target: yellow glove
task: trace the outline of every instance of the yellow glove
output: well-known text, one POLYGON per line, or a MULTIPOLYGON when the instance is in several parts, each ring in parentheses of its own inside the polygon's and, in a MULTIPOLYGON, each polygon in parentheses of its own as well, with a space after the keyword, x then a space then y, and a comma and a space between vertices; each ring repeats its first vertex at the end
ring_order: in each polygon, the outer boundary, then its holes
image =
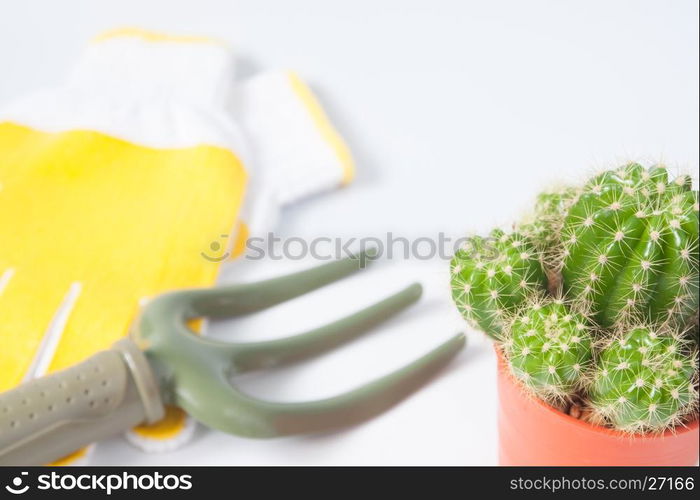
MULTIPOLYGON (((0 113, 0 376, 0 393, 25 380, 73 365, 125 336, 142 300, 172 289, 211 286, 216 282, 221 259, 202 258, 212 243, 227 235, 263 229, 281 205, 348 180, 352 172, 349 155, 306 88, 291 74, 274 74, 258 77, 238 87, 234 85, 234 60, 226 47, 212 40, 189 37, 179 38, 123 29, 97 38, 88 48, 71 78, 63 86, 29 96, 0 113), (285 127, 306 130, 297 136, 284 133, 285 127), (246 220, 240 220, 242 206, 246 220)), ((181 414, 171 411, 163 425, 135 432, 149 442, 180 442, 185 420, 181 414)))

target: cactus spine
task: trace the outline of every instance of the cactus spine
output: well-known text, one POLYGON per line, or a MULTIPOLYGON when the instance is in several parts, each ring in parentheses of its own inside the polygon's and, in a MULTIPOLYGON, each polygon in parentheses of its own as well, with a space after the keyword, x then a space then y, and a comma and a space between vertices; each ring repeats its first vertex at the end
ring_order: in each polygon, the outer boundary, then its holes
POLYGON ((697 403, 697 396, 694 386, 697 379, 696 355, 689 350, 688 343, 667 332, 646 326, 638 326, 609 341, 599 355, 589 390, 590 406, 601 416, 620 430, 632 432, 659 432, 672 427, 682 421, 684 415, 694 410, 697 403))
POLYGON ((581 386, 581 382, 592 360, 592 347, 593 339, 588 321, 582 314, 571 311, 562 301, 549 299, 542 301, 538 300, 528 306, 511 320, 508 337, 504 344, 504 348, 512 373, 544 401, 569 399, 581 386))
POLYGON ((518 225, 518 230, 534 244, 545 256, 549 260, 548 252, 554 247, 561 232, 564 220, 570 206, 577 200, 579 192, 576 188, 569 186, 541 193, 537 196, 534 213, 518 225))
POLYGON ((546 277, 543 271, 537 250, 524 238, 517 233, 508 234, 495 229, 488 238, 472 237, 458 250, 451 262, 451 286, 453 299, 463 317, 493 338, 501 337, 506 315, 512 312, 534 292, 546 286, 546 277))
POLYGON ((612 327, 616 320, 639 317, 656 322, 671 320, 682 326, 698 312, 698 192, 691 190, 689 177, 679 177, 670 183, 666 169, 658 167, 646 169, 637 164, 630 165, 599 175, 586 185, 578 200, 571 206, 564 221, 561 237, 562 272, 565 288, 570 296, 586 304, 600 326, 612 327))

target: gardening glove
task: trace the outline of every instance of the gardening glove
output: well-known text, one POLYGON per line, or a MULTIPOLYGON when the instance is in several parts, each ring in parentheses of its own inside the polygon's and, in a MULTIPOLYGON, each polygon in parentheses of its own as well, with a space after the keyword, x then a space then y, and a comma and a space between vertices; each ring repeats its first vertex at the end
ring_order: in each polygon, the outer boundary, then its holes
MULTIPOLYGON (((271 72, 235 86, 235 61, 227 47, 213 40, 193 37, 174 37, 135 30, 119 30, 99 36, 87 49, 66 84, 19 100, 0 113, 0 273, 0 393, 25 381, 75 364, 125 336, 143 300, 173 289, 212 286, 216 281, 224 256, 240 252, 246 236, 268 230, 281 205, 350 180, 352 169, 349 154, 306 86, 293 74, 271 72), (224 235, 230 235, 219 256, 210 254, 212 244, 224 235)), ((184 440, 193 427, 182 414, 172 409, 161 424, 131 432, 131 440, 149 450, 168 449, 184 440)))

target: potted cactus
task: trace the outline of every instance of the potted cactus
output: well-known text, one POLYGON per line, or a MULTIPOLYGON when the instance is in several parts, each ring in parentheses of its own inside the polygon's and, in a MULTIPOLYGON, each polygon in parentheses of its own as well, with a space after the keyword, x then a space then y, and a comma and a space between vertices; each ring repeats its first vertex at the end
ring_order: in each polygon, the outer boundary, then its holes
POLYGON ((539 195, 533 216, 506 232, 496 229, 487 237, 470 237, 451 260, 452 298, 463 317, 473 326, 494 339, 499 363, 499 452, 502 465, 694 465, 698 458, 698 304, 699 300, 698 195, 687 175, 671 179, 665 167, 646 168, 633 163, 596 175, 585 184, 539 195))

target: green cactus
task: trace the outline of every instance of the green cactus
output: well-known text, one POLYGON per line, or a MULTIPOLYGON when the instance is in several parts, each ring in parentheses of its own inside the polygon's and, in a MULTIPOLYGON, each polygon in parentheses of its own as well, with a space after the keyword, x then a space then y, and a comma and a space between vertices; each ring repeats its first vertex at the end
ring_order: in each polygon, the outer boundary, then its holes
POLYGON ((561 269, 565 289, 568 295, 586 305, 600 326, 610 328, 618 319, 642 318, 647 321, 660 322, 671 320, 682 327, 698 312, 698 191, 692 191, 690 178, 682 175, 670 183, 667 170, 662 167, 645 168, 633 163, 597 176, 588 183, 576 202, 569 208, 560 236, 561 269))
POLYGON ((472 237, 456 254, 451 263, 452 296, 464 318, 499 341, 509 371, 536 397, 563 411, 578 407, 577 418, 630 433, 653 433, 668 430, 698 418, 698 311, 699 295, 698 192, 693 190, 690 178, 684 175, 670 181, 665 167, 646 168, 633 163, 602 173, 581 187, 570 187, 539 195, 533 215, 515 226, 517 230, 510 235, 496 230, 487 238, 472 237))
POLYGON ((537 196, 534 213, 518 225, 518 231, 526 237, 543 252, 548 252, 555 244, 563 226, 564 220, 569 208, 577 199, 579 192, 577 188, 567 186, 541 193, 537 196))
POLYGON ((466 320, 493 338, 500 338, 502 331, 505 314, 512 312, 532 293, 544 290, 546 286, 546 277, 543 271, 537 250, 518 233, 507 234, 500 230, 494 230, 488 238, 472 237, 457 251, 451 262, 451 279, 452 297, 459 311, 466 320))
POLYGON ((596 368, 589 387, 590 405, 597 414, 620 430, 630 432, 658 432, 666 430, 683 421, 683 417, 694 410, 697 403, 697 394, 695 388, 697 373, 697 358, 690 350, 688 343, 669 333, 645 326, 627 329, 627 333, 609 341, 607 345, 599 354, 596 368))
POLYGON ((539 397, 546 401, 557 401, 568 400, 581 386, 584 375, 591 363, 593 338, 587 318, 580 313, 572 311, 562 301, 548 299, 543 301, 535 301, 513 318, 509 327, 508 335, 503 345, 511 372, 539 397))

